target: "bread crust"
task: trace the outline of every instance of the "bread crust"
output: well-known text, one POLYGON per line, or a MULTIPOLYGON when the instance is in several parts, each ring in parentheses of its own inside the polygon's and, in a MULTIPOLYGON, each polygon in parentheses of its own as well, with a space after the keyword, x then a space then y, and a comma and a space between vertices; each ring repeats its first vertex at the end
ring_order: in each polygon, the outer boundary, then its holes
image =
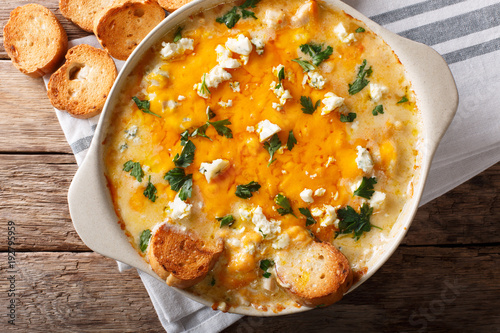
POLYGON ((326 306, 339 301, 352 285, 353 275, 347 258, 337 249, 332 244, 324 242, 312 242, 305 248, 301 248, 289 251, 277 260, 275 270, 278 282, 296 301, 307 306, 326 306))
POLYGON ((93 22, 96 15, 103 9, 112 5, 114 1, 112 0, 59 0, 59 8, 63 16, 84 30, 89 32, 93 32, 93 22))
POLYGON ((114 63, 111 57, 104 51, 85 44, 80 44, 70 49, 66 56, 66 61, 51 77, 49 81, 47 94, 53 106, 59 109, 67 112, 74 117, 84 119, 92 117, 100 113, 103 107, 110 90, 117 76, 117 71, 114 63))
POLYGON ((172 12, 178 9, 182 6, 192 1, 193 0, 158 0, 159 5, 169 12, 172 12))
POLYGON ((104 9, 97 14, 94 20, 93 31, 101 45, 110 55, 119 60, 126 60, 136 47, 151 30, 165 18, 165 11, 153 0, 128 0, 124 1, 119 1, 109 7, 104 9))
POLYGON ((66 32, 56 17, 50 10, 43 6, 36 4, 29 4, 15 8, 10 14, 10 17, 3 30, 4 38, 4 46, 7 53, 11 59, 14 66, 19 69, 23 73, 32 77, 40 77, 55 70, 63 58, 67 49, 68 41, 66 32))
POLYGON ((205 242, 195 234, 193 232, 183 231, 174 226, 164 223, 154 230, 149 244, 147 253, 150 265, 155 273, 169 285, 175 287, 183 289, 191 286, 203 280, 207 274, 214 266, 223 250, 223 243, 221 239, 217 240, 212 244, 205 242))

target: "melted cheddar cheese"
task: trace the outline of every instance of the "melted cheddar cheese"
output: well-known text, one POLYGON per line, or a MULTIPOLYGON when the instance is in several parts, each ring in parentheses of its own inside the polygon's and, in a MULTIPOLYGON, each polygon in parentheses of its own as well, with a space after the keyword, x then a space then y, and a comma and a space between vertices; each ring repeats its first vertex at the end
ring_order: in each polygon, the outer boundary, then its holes
POLYGON ((300 248, 317 239, 333 243, 347 256, 354 271, 364 272, 375 252, 382 251, 391 229, 411 193, 407 193, 418 170, 419 116, 410 82, 406 78, 404 68, 390 48, 361 22, 314 1, 263 1, 252 9, 258 19, 240 19, 232 29, 215 21, 233 8, 234 4, 222 5, 194 16, 182 26, 182 39, 173 43, 175 30, 150 50, 129 78, 129 84, 116 108, 105 144, 105 167, 116 210, 133 244, 143 256, 139 246, 142 232, 166 221, 194 231, 205 239, 223 238, 225 244, 224 253, 206 279, 189 290, 218 304, 225 303, 227 307, 248 306, 275 311, 297 305, 276 283, 274 273, 269 269, 270 277, 263 276, 262 260, 271 260, 289 247, 300 248), (177 154, 182 155, 181 135, 187 131, 190 135, 205 124, 205 136, 189 136, 195 147, 193 162, 182 168, 186 175, 192 175, 192 195, 183 202, 164 175, 176 167, 174 161, 177 154), (339 226, 338 210, 350 206, 358 213, 364 203, 374 209, 369 223, 376 226, 356 240, 349 233, 336 236, 339 226), (307 44, 320 45, 324 51, 329 45, 334 51, 311 71, 305 72, 296 59, 312 62, 312 58, 300 46, 307 44), (356 79, 364 60, 372 72, 367 74, 368 85, 351 96, 349 87, 356 79), (353 195, 363 178, 376 178, 373 195, 368 199, 353 195), (246 199, 236 196, 237 186, 257 182, 261 187, 246 199), (276 199, 278 194, 286 196, 294 214, 281 215, 276 199), (141 181, 123 168, 128 161, 139 163, 143 175, 141 181), (270 145, 274 132, 281 142, 272 159, 265 145, 270 145), (212 123, 229 119, 224 126, 231 130, 232 136, 220 134, 212 123), (132 98, 149 102, 149 114, 143 111, 132 98), (307 97, 317 109, 311 114, 304 112, 307 97), (308 208, 314 220, 312 225, 298 209, 308 208), (221 226, 220 218, 231 215, 234 219, 231 225, 221 226), (144 193, 150 183, 157 190, 151 198, 144 193), (342 122, 340 117, 357 114, 353 122, 342 122), (296 140, 294 147, 286 147, 291 132, 296 140), (383 104, 383 113, 376 113, 373 109, 383 104), (216 115, 210 119, 207 115, 207 107, 216 115))

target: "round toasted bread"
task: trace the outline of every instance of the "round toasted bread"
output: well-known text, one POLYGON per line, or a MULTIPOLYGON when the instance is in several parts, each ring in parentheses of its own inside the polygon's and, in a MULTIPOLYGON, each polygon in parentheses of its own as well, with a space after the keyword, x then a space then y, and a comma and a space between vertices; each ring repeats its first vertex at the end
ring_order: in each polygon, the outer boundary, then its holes
POLYGON ((48 96, 53 106, 60 110, 64 110, 74 117, 83 119, 92 117, 100 113, 103 107, 107 97, 117 75, 117 71, 114 63, 111 57, 104 51, 86 44, 82 44, 74 47, 69 50, 66 56, 66 62, 51 77, 48 84, 48 96))
POLYGON ((118 2, 110 7, 106 8, 97 14, 94 21, 93 31, 104 49, 113 57, 120 60, 126 60, 135 48, 150 31, 165 18, 165 11, 153 0, 128 0, 118 2))
POLYGON ((223 242, 218 240, 213 244, 205 242, 192 232, 187 231, 183 231, 171 225, 164 223, 154 230, 148 248, 148 258, 152 269, 159 277, 165 280, 168 285, 179 288, 187 288, 203 280, 207 274, 214 266, 223 250, 223 242))
POLYGON ((192 1, 193 0, 158 0, 159 5, 169 12, 172 12, 178 9, 182 6, 192 1))
POLYGON ((348 260, 342 253, 331 244, 324 242, 311 242, 307 247, 294 249, 281 254, 280 255, 275 267, 278 283, 285 289, 300 303, 309 306, 324 306, 332 304, 340 300, 349 289, 352 284, 353 277, 348 260))
POLYGON ((55 70, 57 66, 63 58, 67 48, 68 39, 66 33, 54 14, 50 10, 43 6, 36 4, 28 4, 17 8, 10 13, 10 17, 4 28, 4 46, 15 67, 25 74, 34 77, 40 77, 55 70))
POLYGON ((105 8, 111 6, 114 1, 112 0, 59 0, 59 8, 63 16, 84 30, 91 32, 93 31, 93 22, 96 14, 105 8))

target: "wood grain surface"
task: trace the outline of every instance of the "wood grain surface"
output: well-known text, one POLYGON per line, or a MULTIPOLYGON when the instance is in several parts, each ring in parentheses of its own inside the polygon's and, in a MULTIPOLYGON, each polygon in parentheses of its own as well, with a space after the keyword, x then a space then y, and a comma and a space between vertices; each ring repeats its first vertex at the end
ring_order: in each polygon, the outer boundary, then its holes
MULTIPOLYGON (((0 33, 0 95, 0 239, 0 332, 159 332, 163 330, 148 295, 135 270, 119 273, 115 262, 90 251, 81 241, 73 228, 67 205, 67 190, 77 167, 46 94, 42 80, 25 77, 12 66, 3 48, 3 37, 0 33), (8 221, 14 221, 16 229, 15 252, 16 325, 7 324, 9 284, 8 221)), ((494 332, 500 331, 500 163, 420 209, 404 241, 387 263, 369 280, 334 306, 301 314, 271 318, 245 317, 224 332, 494 332)), ((71 39, 89 34, 73 25, 59 13, 57 0, 41 0, 36 2, 49 7, 60 20, 71 39)), ((3 0, 0 9, 0 28, 4 26, 11 9, 31 1, 3 0)))

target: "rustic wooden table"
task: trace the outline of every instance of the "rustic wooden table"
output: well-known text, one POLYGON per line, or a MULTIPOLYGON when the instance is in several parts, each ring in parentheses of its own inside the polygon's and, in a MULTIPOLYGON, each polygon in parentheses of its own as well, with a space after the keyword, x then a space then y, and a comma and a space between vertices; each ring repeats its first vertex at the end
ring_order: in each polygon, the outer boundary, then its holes
MULTIPOLYGON (((67 331, 84 332, 160 332, 162 328, 149 298, 135 270, 119 273, 115 262, 92 252, 81 242, 71 223, 66 198, 68 187, 77 167, 73 156, 46 95, 42 80, 25 77, 11 65, 0 41, 0 165, 0 265, 1 269, 0 298, 0 331, 41 332, 67 331), (9 258, 7 237, 10 224, 15 223, 15 258, 9 258), (11 299, 15 299, 15 325, 8 324, 10 309, 11 299), (15 297, 8 291, 14 289, 15 297)), ((500 162, 461 186, 421 208, 405 240, 387 263, 367 282, 336 305, 302 314, 273 318, 244 318, 225 331, 230 332, 292 332, 305 331, 372 332, 385 331, 500 332, 500 162)), ((60 15, 56 0, 37 0, 56 13, 71 39, 86 36, 85 32, 73 25, 60 15)), ((2 29, 11 10, 30 1, 2 0, 0 11, 0 24, 2 29)))

